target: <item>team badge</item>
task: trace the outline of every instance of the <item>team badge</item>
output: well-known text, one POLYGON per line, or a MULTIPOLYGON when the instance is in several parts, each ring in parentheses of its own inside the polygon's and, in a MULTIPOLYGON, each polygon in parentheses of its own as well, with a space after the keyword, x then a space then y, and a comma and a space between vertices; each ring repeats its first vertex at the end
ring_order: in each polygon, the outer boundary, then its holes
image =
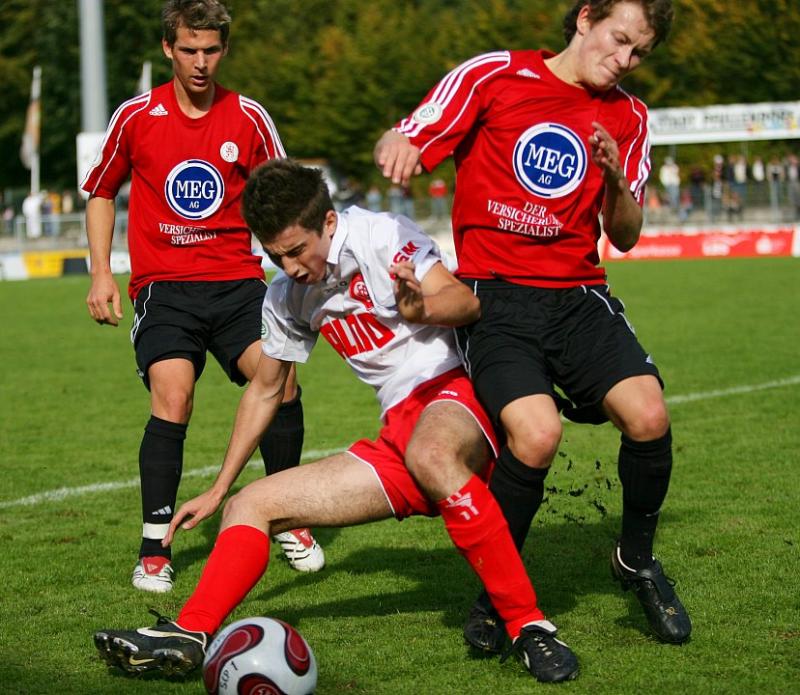
POLYGON ((234 162, 237 160, 239 153, 239 147, 233 142, 227 141, 220 147, 220 155, 223 160, 230 163, 234 162))
POLYGON ((369 310, 374 306, 369 294, 366 284, 361 273, 356 273, 350 282, 349 291, 350 296, 360 302, 369 310))
POLYGON ((441 105, 435 102, 428 102, 418 107, 412 116, 412 120, 417 123, 424 125, 435 123, 441 118, 443 109, 441 105))
POLYGON ((224 182, 220 173, 213 165, 201 160, 192 159, 182 162, 173 168, 167 177, 165 184, 165 197, 173 211, 185 218, 193 220, 205 219, 213 214, 221 206, 224 196, 224 182))
POLYGON ((513 156, 513 167, 518 181, 529 191, 543 198, 558 198, 569 194, 580 185, 586 172, 587 160, 586 150, 580 138, 571 130, 559 124, 551 123, 542 123, 528 129, 517 141, 513 156))

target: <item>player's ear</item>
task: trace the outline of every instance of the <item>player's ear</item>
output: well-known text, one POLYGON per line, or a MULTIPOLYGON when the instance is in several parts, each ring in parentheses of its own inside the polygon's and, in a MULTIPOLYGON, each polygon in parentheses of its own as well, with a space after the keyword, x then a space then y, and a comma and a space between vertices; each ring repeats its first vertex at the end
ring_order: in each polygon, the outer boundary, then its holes
POLYGON ((585 35, 591 29, 591 21, 589 16, 590 6, 588 3, 581 8, 576 19, 576 30, 578 34, 585 35))
POLYGON ((166 57, 171 61, 173 57, 172 50, 172 46, 167 43, 166 39, 162 38, 162 49, 166 57))
POLYGON ((335 231, 337 226, 337 213, 332 209, 326 213, 323 224, 322 234, 331 237, 335 231))

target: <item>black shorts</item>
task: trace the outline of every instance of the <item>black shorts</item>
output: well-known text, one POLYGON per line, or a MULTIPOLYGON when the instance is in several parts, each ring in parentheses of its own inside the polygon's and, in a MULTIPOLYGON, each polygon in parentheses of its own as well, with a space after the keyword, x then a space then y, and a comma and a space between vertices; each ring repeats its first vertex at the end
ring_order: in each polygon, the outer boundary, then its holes
POLYGON ((202 374, 206 360, 206 351, 210 351, 231 380, 242 386, 247 380, 237 368, 236 362, 247 347, 260 339, 262 305, 267 285, 263 280, 250 279, 235 281, 193 282, 154 282, 142 288, 134 303, 135 315, 130 337, 136 353, 137 371, 149 390, 148 367, 158 361, 174 358, 186 358, 194 364, 196 381, 202 374))
POLYGON ((502 409, 509 403, 521 397, 537 394, 555 395, 555 385, 578 407, 597 408, 612 386, 630 376, 653 375, 662 383, 657 368, 636 338, 632 327, 625 316, 623 302, 611 296, 605 285, 558 289, 529 287, 496 280, 463 280, 481 300, 481 317, 476 323, 457 329, 456 333, 463 360, 484 405, 497 423, 502 409))

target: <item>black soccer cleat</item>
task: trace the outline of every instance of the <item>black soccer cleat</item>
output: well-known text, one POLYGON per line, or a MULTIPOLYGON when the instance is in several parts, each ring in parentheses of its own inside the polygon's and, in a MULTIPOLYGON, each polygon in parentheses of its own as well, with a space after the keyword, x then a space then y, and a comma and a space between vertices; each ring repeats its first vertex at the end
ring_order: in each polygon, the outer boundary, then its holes
POLYGON ((637 571, 623 565, 620 555, 620 546, 618 542, 612 554, 611 563, 612 577, 619 582, 623 590, 632 589, 643 609, 652 630, 660 640, 668 643, 679 644, 689 640, 692 628, 691 621, 686 610, 674 590, 674 581, 666 576, 660 563, 655 559, 650 567, 637 571))
POLYGON ((577 657, 565 643, 556 638, 557 630, 553 624, 546 620, 542 620, 523 626, 519 636, 501 658, 501 664, 512 654, 516 654, 526 667, 529 672, 539 681, 545 683, 552 683, 575 679, 578 674, 579 667, 577 657))
POLYGON ((479 650, 491 653, 502 653, 506 638, 505 627, 499 615, 491 605, 486 608, 480 598, 471 608, 463 630, 464 638, 467 644, 479 650))
POLYGON ((185 630, 172 621, 151 610, 159 619, 154 627, 127 631, 117 630, 104 630, 94 633, 94 642, 102 658, 108 665, 136 675, 156 671, 168 676, 184 676, 202 664, 211 635, 207 633, 185 630))

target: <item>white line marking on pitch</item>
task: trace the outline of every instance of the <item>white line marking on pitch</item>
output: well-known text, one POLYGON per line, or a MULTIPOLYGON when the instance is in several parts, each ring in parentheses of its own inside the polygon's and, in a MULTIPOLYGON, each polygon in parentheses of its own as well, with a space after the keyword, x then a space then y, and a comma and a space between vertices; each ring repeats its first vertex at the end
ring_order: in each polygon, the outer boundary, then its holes
MULTIPOLYGON (((31 506, 46 502, 57 502, 66 498, 104 491, 111 491, 140 486, 139 477, 125 481, 100 483, 76 487, 66 487, 40 493, 30 496, 10 501, 0 502, 0 509, 19 506, 31 506)), ((216 474, 220 470, 218 465, 184 471, 182 477, 204 477, 216 474)), ((303 460, 311 459, 316 460, 343 451, 341 448, 321 450, 309 450, 302 455, 303 460)), ((263 462, 261 458, 251 460, 247 465, 246 468, 263 468, 263 462)))
MULTIPOLYGON (((139 486, 140 482, 138 477, 127 481, 119 482, 99 483, 83 486, 57 489, 10 501, 0 502, 0 509, 22 506, 31 506, 46 502, 55 502, 70 497, 104 491, 111 491, 139 486)), ((668 404, 673 405, 734 395, 747 394, 764 390, 800 384, 800 374, 787 378, 751 385, 746 385, 717 390, 672 396, 665 399, 668 404)), ((183 477, 204 477, 218 473, 219 466, 207 466, 202 468, 190 470, 183 473, 183 477)), ((302 455, 304 460, 320 458, 344 451, 344 447, 324 450, 309 450, 302 455)), ((247 467, 262 467, 264 462, 259 459, 250 461, 247 467)))

